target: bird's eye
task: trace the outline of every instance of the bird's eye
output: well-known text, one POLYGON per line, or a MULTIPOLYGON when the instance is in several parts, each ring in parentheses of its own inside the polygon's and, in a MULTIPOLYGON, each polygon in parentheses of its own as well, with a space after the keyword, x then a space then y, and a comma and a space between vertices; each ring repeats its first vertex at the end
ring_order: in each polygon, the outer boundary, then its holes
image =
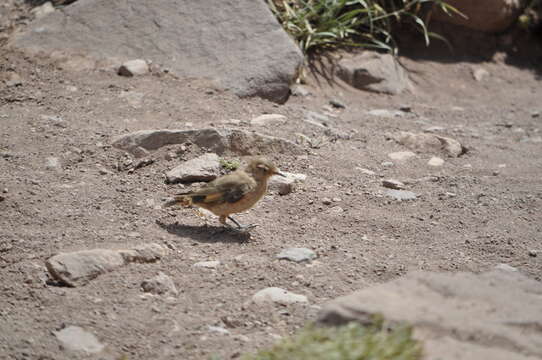
POLYGON ((269 170, 270 169, 266 166, 262 164, 260 164, 256 166, 258 167, 258 168, 265 172, 268 172, 269 170))

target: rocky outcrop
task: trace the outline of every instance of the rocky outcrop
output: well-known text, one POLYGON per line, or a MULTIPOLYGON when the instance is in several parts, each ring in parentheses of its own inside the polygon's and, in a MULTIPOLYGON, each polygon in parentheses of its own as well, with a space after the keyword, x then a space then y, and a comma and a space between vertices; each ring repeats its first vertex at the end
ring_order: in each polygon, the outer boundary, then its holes
POLYGON ((483 274, 415 272, 393 281, 371 287, 337 299, 325 305, 320 314, 320 322, 327 324, 341 324, 350 321, 370 323, 374 314, 381 314, 386 319, 392 322, 407 322, 414 326, 415 336, 424 342, 425 359, 453 360, 457 359, 468 360, 493 359, 512 360, 540 359, 542 355, 542 312, 540 308, 540 299, 542 295, 542 284, 517 272, 494 270, 483 274))
POLYGON ((41 53, 55 58, 66 66, 83 70, 97 66, 117 69, 125 61, 135 59, 147 59, 180 77, 193 77, 211 79, 220 87, 231 90, 241 96, 259 96, 277 102, 283 102, 288 98, 290 84, 303 60, 301 52, 279 24, 264 1, 242 0, 212 0, 204 1, 182 0, 162 0, 158 2, 143 0, 118 1, 102 0, 83 0, 53 12, 33 22, 26 31, 15 38, 11 45, 32 53, 41 53))

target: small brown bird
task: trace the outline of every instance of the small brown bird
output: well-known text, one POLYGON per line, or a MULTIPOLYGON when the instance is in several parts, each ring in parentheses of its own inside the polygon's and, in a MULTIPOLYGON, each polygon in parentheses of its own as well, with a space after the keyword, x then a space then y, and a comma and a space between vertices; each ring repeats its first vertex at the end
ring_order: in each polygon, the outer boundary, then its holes
POLYGON ((169 201, 164 204, 165 207, 179 204, 185 206, 194 205, 208 210, 218 216, 221 224, 229 226, 225 221, 229 219, 237 225, 237 229, 242 230, 249 229, 257 225, 242 225, 229 215, 242 212, 251 208, 265 195, 269 178, 274 175, 285 176, 268 160, 262 158, 258 158, 251 161, 247 167, 243 170, 238 170, 232 173, 219 177, 198 189, 175 195, 173 200, 169 201))

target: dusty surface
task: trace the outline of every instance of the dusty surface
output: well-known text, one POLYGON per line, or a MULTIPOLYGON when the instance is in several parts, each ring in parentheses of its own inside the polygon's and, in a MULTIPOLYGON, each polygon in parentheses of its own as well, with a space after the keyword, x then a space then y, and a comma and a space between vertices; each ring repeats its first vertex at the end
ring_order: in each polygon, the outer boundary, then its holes
POLYGON ((73 359, 75 354, 63 349, 54 334, 66 326, 78 326, 95 335, 106 348, 100 358, 159 359, 205 359, 214 354, 226 359, 271 343, 315 318, 319 304, 361 288, 404 275, 408 270, 461 271, 481 272, 505 262, 540 282, 542 275, 542 182, 542 123, 541 83, 532 69, 509 66, 502 62, 441 62, 401 59, 413 75, 416 92, 397 96, 376 95, 322 82, 310 88, 314 96, 294 97, 281 106, 257 99, 244 99, 212 89, 204 81, 177 79, 162 73, 126 79, 109 72, 74 73, 60 70, 54 63, 0 48, 0 76, 5 79, 9 70, 19 73, 23 85, 0 89, 0 359, 73 359), (306 184, 287 196, 269 195, 253 210, 237 217, 241 222, 261 224, 247 236, 221 231, 215 219, 207 226, 190 208, 177 211, 159 209, 160 203, 182 185, 165 185, 163 173, 205 151, 194 146, 158 150, 150 155, 155 162, 131 172, 119 169, 130 157, 110 146, 113 136, 141 129, 186 129, 217 126, 251 128, 243 122, 268 112, 287 116, 285 125, 252 127, 261 133, 296 140, 295 132, 320 140, 324 130, 304 122, 306 110, 321 112, 330 99, 339 99, 347 108, 335 110, 329 124, 352 138, 323 142, 319 148, 307 148, 307 155, 276 154, 271 157, 283 171, 307 174, 306 184), (154 241, 170 248, 168 256, 153 264, 131 264, 101 276, 80 288, 61 287, 49 280, 44 261, 59 252, 99 248, 130 248, 154 241), (400 131, 419 132, 431 126, 444 127, 440 134, 459 140, 469 151, 456 159, 437 154, 418 153, 416 157, 386 168, 389 153, 409 150, 389 139, 389 134, 400 131), (279 306, 250 304, 251 296, 265 287, 279 287, 308 297, 310 304, 279 306), (170 276, 179 292, 176 297, 151 296, 142 292, 141 283, 161 272, 170 276), (276 255, 286 247, 306 247, 318 252, 319 258, 310 265, 276 260, 276 255), (416 200, 399 202, 385 196, 382 179, 398 179, 419 196, 416 200), (397 110, 406 105, 412 110, 403 117, 383 118, 366 114, 369 109, 397 110), (473 79, 473 68, 483 67, 490 74, 479 82, 473 79), (193 267, 195 262, 221 260, 217 268, 193 267), (446 160, 441 168, 426 165, 434 154, 446 160), (224 125, 223 120, 243 120, 239 125, 224 125), (358 168, 373 170, 377 175, 367 175, 358 168), (182 157, 167 160, 177 150, 182 157), (226 328, 228 335, 209 326, 226 328), (323 204, 323 198, 333 199, 330 205, 323 204))

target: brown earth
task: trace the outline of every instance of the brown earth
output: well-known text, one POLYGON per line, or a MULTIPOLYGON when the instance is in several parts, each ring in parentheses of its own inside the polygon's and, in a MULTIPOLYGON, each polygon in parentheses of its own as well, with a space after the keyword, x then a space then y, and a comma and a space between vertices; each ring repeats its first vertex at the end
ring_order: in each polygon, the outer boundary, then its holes
POLYGON ((26 56, 1 47, 0 76, 4 79, 11 70, 22 76, 23 85, 0 88, 0 277, 0 359, 72 359, 74 355, 62 350, 53 332, 71 324, 93 332, 108 349, 97 358, 162 359, 205 359, 214 354, 226 359, 270 344, 314 319, 320 304, 354 290, 401 276, 411 270, 482 272, 505 262, 538 281, 542 280, 542 163, 541 159, 542 83, 532 69, 509 65, 497 55, 494 61, 444 61, 401 59, 415 81, 415 92, 397 96, 378 95, 355 90, 338 83, 328 84, 322 76, 308 79, 313 96, 292 97, 284 106, 257 99, 240 99, 197 80, 176 79, 159 71, 139 78, 124 78, 110 72, 66 72, 49 60, 26 56), (334 110, 331 125, 351 138, 327 139, 317 148, 307 148, 307 155, 276 154, 271 157, 282 170, 307 174, 307 182, 289 196, 267 195, 255 209, 237 217, 241 222, 260 224, 248 236, 221 231, 215 219, 208 228, 192 210, 164 210, 158 205, 181 186, 164 183, 164 172, 205 150, 189 146, 179 158, 166 160, 168 152, 180 150, 178 145, 149 154, 155 162, 132 172, 116 170, 129 157, 110 146, 113 136, 141 129, 187 129, 212 126, 250 128, 247 124, 225 125, 222 121, 235 118, 244 121, 265 113, 284 114, 289 121, 283 126, 257 127, 259 132, 296 141, 296 132, 319 140, 325 131, 303 121, 306 111, 323 112, 330 99, 339 99, 347 108, 334 110), (168 256, 154 264, 130 264, 78 288, 60 287, 49 278, 43 263, 55 253, 97 248, 131 248, 146 242, 162 243, 171 250, 168 256), (442 134, 459 140, 469 151, 456 159, 436 154, 418 153, 416 158, 389 167, 383 166, 388 153, 408 150, 388 138, 397 131, 419 132, 431 126, 443 126, 442 134), (249 303, 253 294, 266 287, 280 287, 308 297, 311 305, 259 306, 249 303), (149 296, 143 294, 140 283, 162 271, 172 278, 180 293, 176 298, 149 296), (318 252, 319 259, 308 266, 274 259, 286 247, 308 247, 318 252), (397 178, 420 197, 413 201, 395 201, 383 195, 382 179, 397 178), (402 117, 382 118, 366 114, 371 108, 396 110, 407 107, 412 110, 402 117), (215 270, 192 267, 195 262, 218 259, 223 263, 215 270), (472 71, 480 66, 490 73, 481 81, 474 81, 472 71), (445 159, 443 167, 430 167, 426 163, 434 154, 445 159), (208 325, 228 328, 229 336, 209 331, 208 325), (60 159, 60 167, 48 166, 48 156, 60 159), (377 175, 365 175, 359 168, 374 170, 377 175), (324 205, 322 198, 336 199, 331 205, 324 205))

